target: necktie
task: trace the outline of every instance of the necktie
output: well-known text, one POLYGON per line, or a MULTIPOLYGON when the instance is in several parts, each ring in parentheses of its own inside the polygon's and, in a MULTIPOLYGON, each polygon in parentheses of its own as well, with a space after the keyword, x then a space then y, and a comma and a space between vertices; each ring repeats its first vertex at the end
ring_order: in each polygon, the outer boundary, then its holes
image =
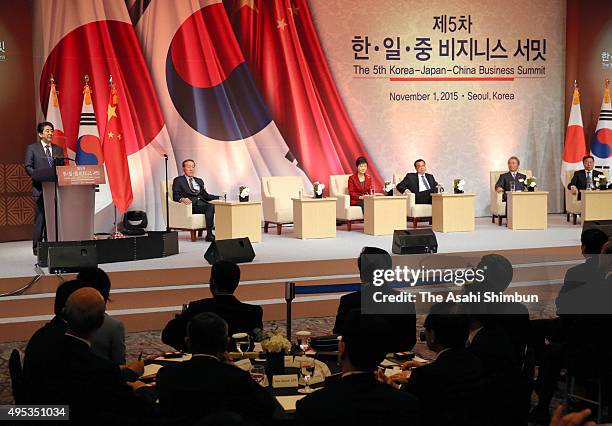
POLYGON ((193 184, 193 178, 189 177, 191 178, 188 178, 188 182, 190 189, 193 193, 197 192, 194 187, 193 184))
POLYGON ((50 150, 49 145, 45 145, 45 151, 49 165, 52 167, 53 165, 53 159, 50 150))
POLYGON ((590 188, 592 186, 592 182, 591 173, 590 171, 587 171, 587 177, 586 175, 587 180, 587 184, 590 188))
POLYGON ((426 189, 427 190, 431 189, 431 188, 427 181, 425 177, 425 175, 421 175, 422 180, 424 185, 426 189))
POLYGON ((512 172, 512 178, 515 179, 516 179, 516 172, 512 172))

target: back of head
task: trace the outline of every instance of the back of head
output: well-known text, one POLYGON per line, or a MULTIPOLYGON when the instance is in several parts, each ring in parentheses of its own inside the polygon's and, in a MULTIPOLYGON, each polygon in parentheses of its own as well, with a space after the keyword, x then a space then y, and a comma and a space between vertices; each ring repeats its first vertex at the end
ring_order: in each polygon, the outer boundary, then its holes
POLYGON ((222 354, 227 349, 228 333, 228 326, 225 320, 216 314, 209 312, 204 312, 193 317, 188 323, 187 328, 188 346, 192 353, 198 353, 215 355, 222 354))
POLYGON ((210 285, 213 293, 233 294, 239 283, 240 279, 240 268, 236 263, 222 260, 214 263, 211 270, 210 285))
POLYGON ((513 268, 511 262, 504 256, 496 254, 487 254, 481 258, 477 268, 484 270, 484 275, 485 279, 482 285, 485 289, 485 291, 492 291, 503 292, 510 284, 513 278, 513 268))
POLYGON ((606 233, 599 229, 595 228, 589 228, 591 229, 584 230, 581 235, 581 242, 583 253, 592 255, 601 253, 603 245, 608 241, 608 237, 606 233))
POLYGON ((75 291, 88 285, 77 279, 64 282, 58 286, 56 290, 56 294, 54 304, 54 312, 56 316, 63 317, 63 310, 70 295, 75 291))
POLYGON ((358 267, 360 271, 360 278, 362 283, 367 284, 371 284, 373 281, 374 271, 379 270, 392 269, 392 260, 390 254, 385 250, 375 247, 365 246, 361 251, 358 261, 358 267))
POLYGON ((104 320, 105 302, 102 296, 96 289, 89 287, 84 287, 75 291, 69 296, 64 309, 63 315, 68 324, 68 330, 82 337, 87 337, 94 333, 102 324, 104 320))
POLYGON ((98 290, 103 297, 105 301, 108 301, 111 287, 111 282, 109 277, 102 269, 98 268, 84 268, 80 270, 77 276, 77 279, 98 290))
POLYGON ((458 305, 453 303, 438 303, 431 306, 429 313, 424 322, 424 327, 429 331, 433 331, 436 342, 444 348, 464 348, 469 334, 469 320, 468 316, 462 313, 458 305))
POLYGON ((381 317, 377 315, 363 315, 356 309, 348 313, 342 329, 342 341, 345 346, 345 354, 352 365, 356 370, 365 371, 374 371, 387 354, 385 349, 389 339, 388 332, 388 323, 381 317))

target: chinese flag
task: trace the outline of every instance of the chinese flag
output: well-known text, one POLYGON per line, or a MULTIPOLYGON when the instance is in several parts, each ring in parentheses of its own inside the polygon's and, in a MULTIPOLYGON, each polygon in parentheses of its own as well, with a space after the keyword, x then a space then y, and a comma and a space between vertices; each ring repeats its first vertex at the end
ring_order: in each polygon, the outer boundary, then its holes
POLYGON ((328 182, 330 175, 355 172, 355 160, 360 156, 366 156, 369 164, 368 171, 379 188, 382 184, 382 180, 359 137, 341 100, 321 46, 306 0, 244 0, 233 2, 229 11, 236 36, 253 75, 272 116, 300 166, 312 181, 328 182))
POLYGON ((133 196, 128 163, 122 128, 118 110, 119 102, 119 98, 116 85, 111 83, 110 97, 107 110, 107 121, 102 146, 108 180, 114 204, 121 213, 125 213, 132 202, 133 196))

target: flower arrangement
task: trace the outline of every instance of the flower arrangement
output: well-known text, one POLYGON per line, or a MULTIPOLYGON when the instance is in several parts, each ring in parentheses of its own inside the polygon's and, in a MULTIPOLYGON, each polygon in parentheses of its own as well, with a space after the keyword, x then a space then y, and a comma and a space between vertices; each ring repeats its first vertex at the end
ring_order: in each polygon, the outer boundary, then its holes
POLYGON ((387 180, 385 180, 384 183, 384 190, 387 195, 392 195, 393 191, 393 185, 391 181, 387 180))
POLYGON ((247 186, 240 186, 239 189, 239 201, 244 202, 249 201, 250 188, 247 186))
POLYGON ((279 353, 283 352, 286 353, 290 353, 291 349, 291 344, 282 334, 278 333, 268 333, 265 339, 261 341, 262 347, 266 352, 271 353, 279 353))
POLYGON ((458 179, 454 179, 453 182, 454 193, 464 193, 465 184, 466 184, 465 180, 460 178, 458 179))
POLYGON ((608 183, 608 181, 605 175, 599 175, 599 176, 594 178, 595 185, 599 187, 601 189, 607 189, 608 183))
POLYGON ((533 192, 535 189, 537 185, 535 176, 534 176, 527 178, 525 183, 529 192, 533 192))
POLYGON ((322 198, 323 192, 325 188, 325 185, 317 181, 313 183, 313 187, 315 196, 315 198, 322 198))

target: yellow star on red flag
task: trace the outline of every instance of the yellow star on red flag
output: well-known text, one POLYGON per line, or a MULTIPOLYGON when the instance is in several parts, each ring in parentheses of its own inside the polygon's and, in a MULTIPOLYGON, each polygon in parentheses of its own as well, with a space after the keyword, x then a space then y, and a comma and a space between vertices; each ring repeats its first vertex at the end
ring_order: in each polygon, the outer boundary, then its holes
POLYGON ((281 18, 277 20, 277 28, 283 31, 288 24, 286 23, 284 18, 281 18))
POLYGON ((112 106, 110 103, 107 110, 108 120, 109 122, 112 117, 118 118, 117 117, 116 111, 117 107, 116 106, 112 106))

